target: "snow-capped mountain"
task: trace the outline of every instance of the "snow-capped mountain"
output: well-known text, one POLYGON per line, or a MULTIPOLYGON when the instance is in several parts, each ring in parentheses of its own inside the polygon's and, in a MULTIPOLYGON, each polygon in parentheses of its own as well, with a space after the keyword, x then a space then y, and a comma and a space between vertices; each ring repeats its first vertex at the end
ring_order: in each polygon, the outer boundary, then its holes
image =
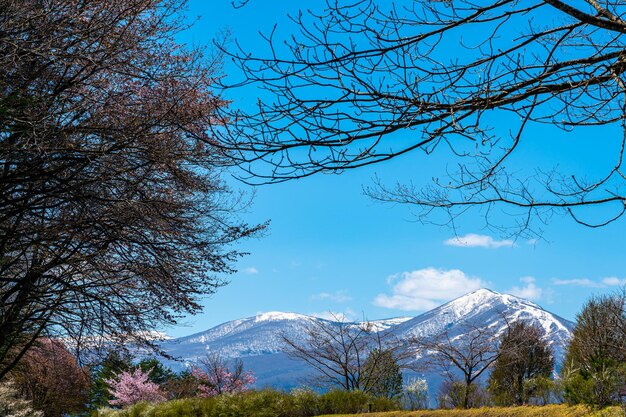
MULTIPOLYGON (((333 326, 334 322, 315 317, 294 313, 270 312, 243 319, 231 321, 202 332, 181 338, 164 341, 160 345, 167 353, 187 363, 194 363, 208 352, 219 352, 222 357, 242 359, 246 368, 252 369, 257 379, 257 386, 271 386, 287 388, 299 385, 304 377, 310 374, 310 370, 305 363, 293 360, 285 355, 283 335, 296 342, 305 342, 308 330, 316 320, 333 326)), ((401 340, 417 337, 421 338, 434 337, 445 331, 453 338, 461 339, 469 327, 492 326, 502 333, 508 323, 521 320, 540 327, 554 350, 557 363, 562 360, 564 349, 571 335, 573 323, 549 312, 529 301, 510 295, 502 294, 486 289, 482 289, 458 298, 432 310, 412 318, 404 317, 369 322, 373 331, 385 331, 401 340)))
POLYGON ((398 325, 393 330, 394 334, 401 339, 412 337, 434 337, 446 331, 452 340, 474 327, 493 327, 499 335, 507 329, 507 323, 522 321, 542 329, 555 354, 556 363, 560 363, 564 353, 564 349, 570 338, 574 324, 567 320, 545 310, 533 302, 511 295, 498 293, 488 289, 481 289, 465 295, 398 325))
POLYGON ((274 354, 284 351, 283 335, 295 341, 302 341, 306 334, 306 331, 314 320, 327 321, 315 317, 294 313, 268 312, 251 317, 227 322, 203 332, 172 340, 162 344, 162 348, 175 357, 180 357, 186 361, 193 362, 204 355, 209 351, 218 352, 225 358, 241 358, 249 356, 274 354))

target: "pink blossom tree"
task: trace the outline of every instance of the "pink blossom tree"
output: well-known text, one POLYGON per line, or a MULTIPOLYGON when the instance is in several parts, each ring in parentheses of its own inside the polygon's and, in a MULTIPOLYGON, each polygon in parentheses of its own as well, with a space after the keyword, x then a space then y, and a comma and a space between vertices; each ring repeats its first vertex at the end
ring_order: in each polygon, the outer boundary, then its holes
POLYGON ((243 371, 243 363, 239 360, 235 362, 231 370, 217 353, 213 355, 207 355, 207 357, 200 361, 200 366, 193 367, 192 374, 199 380, 198 392, 197 396, 204 397, 211 397, 223 394, 231 394, 243 392, 249 389, 255 381, 252 371, 243 371))
POLYGON ((139 367, 132 372, 124 371, 112 378, 104 380, 110 388, 111 394, 116 398, 110 401, 110 404, 123 407, 129 406, 141 401, 154 402, 166 401, 166 396, 160 389, 159 385, 149 380, 150 370, 144 373, 139 367))

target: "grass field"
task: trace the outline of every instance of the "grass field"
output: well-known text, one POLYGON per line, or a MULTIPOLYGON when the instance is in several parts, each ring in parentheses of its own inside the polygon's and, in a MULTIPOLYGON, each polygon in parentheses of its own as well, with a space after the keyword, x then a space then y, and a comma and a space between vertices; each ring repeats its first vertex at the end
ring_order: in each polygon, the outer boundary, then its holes
POLYGON ((490 407, 466 410, 435 410, 413 411, 397 411, 376 413, 358 414, 328 415, 323 417, 354 417, 358 416, 379 417, 624 417, 625 415, 622 409, 618 407, 611 407, 601 410, 592 410, 584 406, 550 405, 541 407, 490 407))

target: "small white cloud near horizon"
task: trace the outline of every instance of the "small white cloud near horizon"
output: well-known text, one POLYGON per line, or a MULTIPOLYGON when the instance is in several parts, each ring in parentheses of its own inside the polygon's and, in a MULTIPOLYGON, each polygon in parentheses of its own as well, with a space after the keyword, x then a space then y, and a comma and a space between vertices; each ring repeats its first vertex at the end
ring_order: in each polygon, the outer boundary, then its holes
POLYGON ((323 292, 312 296, 311 299, 323 300, 327 300, 332 301, 338 303, 342 303, 347 302, 352 300, 353 298, 346 293, 348 292, 344 290, 340 290, 333 293, 323 292))
POLYGON ((536 281, 535 277, 527 276, 519 279, 523 283, 527 285, 523 286, 514 286, 505 293, 507 293, 521 298, 530 300, 535 301, 541 299, 543 292, 542 288, 538 287, 535 282, 536 281))
POLYGON ((555 285, 573 285, 587 287, 597 287, 602 285, 586 278, 564 279, 559 279, 555 278, 552 283, 555 285))
POLYGON ((561 279, 555 278, 552 280, 554 285, 572 285, 593 288, 603 288, 615 286, 626 286, 626 278, 620 278, 613 276, 609 277, 605 277, 599 281, 592 280, 587 278, 565 279, 561 279))
POLYGON ((387 284, 393 284, 390 294, 380 294, 376 296, 373 302, 376 306, 407 311, 425 311, 437 307, 443 303, 489 285, 480 278, 466 275, 463 271, 457 269, 447 270, 430 267, 422 269, 393 275, 387 279, 387 284))
POLYGON ((602 283, 605 285, 610 286, 622 286, 626 285, 626 279, 620 279, 616 277, 607 277, 602 279, 602 283))
POLYGON ((444 244, 449 246, 464 247, 478 247, 495 249, 502 247, 511 247, 515 246, 514 241, 509 239, 501 240, 497 240, 490 236, 471 233, 462 236, 458 236, 445 240, 444 244))
POLYGON ((250 275, 257 274, 259 273, 259 270, 255 267, 248 267, 241 270, 242 273, 250 275))

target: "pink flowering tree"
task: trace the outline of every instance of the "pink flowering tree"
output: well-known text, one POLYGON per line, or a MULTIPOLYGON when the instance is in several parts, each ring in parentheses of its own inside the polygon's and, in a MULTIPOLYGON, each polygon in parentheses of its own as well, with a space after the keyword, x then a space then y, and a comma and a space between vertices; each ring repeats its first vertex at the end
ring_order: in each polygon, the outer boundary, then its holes
POLYGON ((255 383, 255 378, 251 371, 244 371, 242 360, 236 360, 230 369, 225 362, 217 353, 213 355, 208 355, 193 368, 192 373, 197 379, 199 383, 197 395, 201 397, 211 397, 223 394, 231 394, 243 392, 249 389, 255 383))
POLYGON ((118 374, 114 378, 104 380, 110 388, 110 392, 116 398, 110 401, 111 405, 124 407, 129 406, 141 401, 152 402, 160 402, 166 400, 166 396, 160 389, 159 385, 149 380, 150 370, 144 373, 139 367, 132 372, 124 371, 118 374))

